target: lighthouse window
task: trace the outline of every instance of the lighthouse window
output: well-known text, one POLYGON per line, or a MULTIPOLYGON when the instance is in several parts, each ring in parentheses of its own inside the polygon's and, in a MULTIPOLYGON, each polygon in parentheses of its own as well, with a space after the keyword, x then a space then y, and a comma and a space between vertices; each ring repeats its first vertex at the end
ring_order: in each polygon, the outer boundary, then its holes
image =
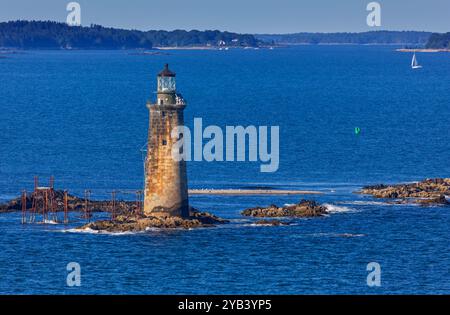
POLYGON ((167 143, 167 141, 166 140, 162 140, 162 145, 166 145, 167 143))

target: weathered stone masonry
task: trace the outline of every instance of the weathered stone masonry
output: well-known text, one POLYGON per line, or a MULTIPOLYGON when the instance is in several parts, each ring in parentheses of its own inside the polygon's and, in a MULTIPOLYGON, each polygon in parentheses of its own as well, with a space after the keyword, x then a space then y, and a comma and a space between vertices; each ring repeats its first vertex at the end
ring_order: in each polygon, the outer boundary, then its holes
POLYGON ((171 72, 166 65, 164 70, 158 74, 158 86, 156 103, 147 102, 147 106, 149 109, 150 115, 148 135, 148 147, 145 171, 145 187, 144 210, 145 215, 150 216, 172 216, 189 217, 188 193, 186 167, 186 161, 177 161, 172 158, 172 147, 175 142, 171 137, 171 132, 175 127, 184 125, 183 111, 186 105, 181 95, 176 93, 175 82, 175 73, 171 72))

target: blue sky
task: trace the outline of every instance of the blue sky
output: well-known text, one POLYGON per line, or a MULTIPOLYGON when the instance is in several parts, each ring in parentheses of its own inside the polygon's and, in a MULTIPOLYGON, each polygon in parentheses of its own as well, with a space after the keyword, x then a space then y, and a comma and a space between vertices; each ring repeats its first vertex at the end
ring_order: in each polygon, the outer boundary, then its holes
MULTIPOLYGON (((146 30, 151 29, 163 29, 167 30, 180 29, 216 29, 247 33, 329 32, 348 31, 357 32, 376 29, 399 30, 422 30, 440 32, 450 31, 450 0, 379 0, 382 10, 381 27, 368 27, 366 23, 367 12, 365 7, 372 0, 77 0, 82 10, 82 25, 88 25, 92 23, 115 27, 146 30)), ((0 21, 23 19, 66 21, 67 13, 65 9, 70 0, 0 0, 0 21)))

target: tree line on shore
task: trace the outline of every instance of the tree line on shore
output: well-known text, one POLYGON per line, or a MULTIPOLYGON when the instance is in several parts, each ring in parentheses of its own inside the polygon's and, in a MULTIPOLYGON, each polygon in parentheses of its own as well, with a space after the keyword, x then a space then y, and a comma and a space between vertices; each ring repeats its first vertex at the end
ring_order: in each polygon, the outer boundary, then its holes
POLYGON ((375 31, 356 33, 305 33, 283 34, 241 34, 230 32, 214 30, 201 31, 197 30, 176 30, 172 31, 156 30, 145 31, 120 29, 100 26, 94 24, 88 27, 78 26, 70 26, 65 23, 50 21, 12 21, 0 23, 0 47, 6 47, 22 49, 134 49, 138 48, 149 49, 153 47, 191 47, 195 46, 254 47, 262 45, 297 44, 387 44, 410 45, 434 49, 450 49, 450 32, 442 34, 437 33, 410 31, 375 31))
POLYGON ((426 48, 433 49, 450 49, 450 32, 449 32, 441 34, 437 33, 432 33, 426 45, 426 48))
POLYGON ((431 34, 430 32, 404 31, 370 31, 368 32, 352 33, 348 32, 328 33, 304 33, 282 34, 266 34, 256 35, 256 38, 264 41, 282 44, 400 44, 398 45, 409 44, 424 45, 428 40, 431 34))
POLYGON ((0 23, 0 47, 10 47, 22 49, 127 49, 160 47, 213 46, 257 46, 258 42, 253 35, 232 33, 215 30, 200 31, 196 30, 188 31, 183 30, 165 31, 158 30, 146 31, 118 29, 105 27, 98 25, 92 25, 88 27, 78 26, 70 26, 64 23, 49 21, 13 21, 0 23))

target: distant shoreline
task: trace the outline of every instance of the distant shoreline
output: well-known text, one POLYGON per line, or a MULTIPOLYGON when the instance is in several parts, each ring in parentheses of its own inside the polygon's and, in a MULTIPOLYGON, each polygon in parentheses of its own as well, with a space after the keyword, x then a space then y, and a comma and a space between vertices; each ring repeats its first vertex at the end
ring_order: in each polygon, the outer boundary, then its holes
POLYGON ((223 47, 217 46, 166 46, 154 47, 151 49, 156 50, 223 50, 240 49, 244 50, 249 49, 263 49, 274 48, 278 48, 281 46, 274 45, 272 46, 259 46, 255 47, 251 46, 221 46, 223 47))
POLYGON ((263 189, 189 189, 188 193, 191 195, 293 195, 316 194, 322 194, 324 193, 319 191, 301 190, 285 190, 263 189))
POLYGON ((426 48, 420 49, 402 48, 400 49, 396 49, 396 51, 401 52, 423 52, 428 53, 445 52, 450 52, 450 49, 424 49, 426 48))
MULTIPOLYGON (((279 44, 255 47, 247 46, 242 47, 232 46, 226 46, 222 47, 216 46, 167 46, 155 47, 148 49, 139 48, 121 49, 84 48, 74 48, 70 49, 61 47, 62 48, 31 48, 9 47, 0 47, 0 56, 3 56, 11 54, 16 54, 28 51, 66 51, 70 52, 75 51, 120 51, 135 52, 136 55, 153 55, 162 54, 166 51, 177 50, 181 51, 186 50, 224 51, 231 50, 263 50, 282 49, 291 47, 306 46, 312 47, 315 46, 352 46, 350 47, 367 46, 377 47, 384 46, 401 46, 397 44, 373 44, 331 43, 310 44, 306 43, 297 43, 293 44, 279 44)), ((435 49, 415 48, 417 49, 409 48, 396 48, 395 51, 402 52, 450 52, 450 49, 435 49)))
POLYGON ((423 31, 392 31, 382 30, 358 32, 304 32, 284 34, 253 34, 214 30, 175 30, 171 31, 161 30, 142 30, 105 27, 95 24, 88 26, 71 27, 66 23, 54 21, 38 21, 17 20, 5 22, 0 22, 0 46, 27 49, 90 49, 120 50, 127 49, 148 49, 155 48, 163 50, 223 50, 229 48, 251 48, 292 45, 405 45, 411 45, 423 47, 447 47, 450 39, 450 33, 435 33, 423 31))
POLYGON ((208 46, 163 46, 159 47, 153 47, 153 49, 158 50, 216 50, 220 49, 218 47, 208 46))

